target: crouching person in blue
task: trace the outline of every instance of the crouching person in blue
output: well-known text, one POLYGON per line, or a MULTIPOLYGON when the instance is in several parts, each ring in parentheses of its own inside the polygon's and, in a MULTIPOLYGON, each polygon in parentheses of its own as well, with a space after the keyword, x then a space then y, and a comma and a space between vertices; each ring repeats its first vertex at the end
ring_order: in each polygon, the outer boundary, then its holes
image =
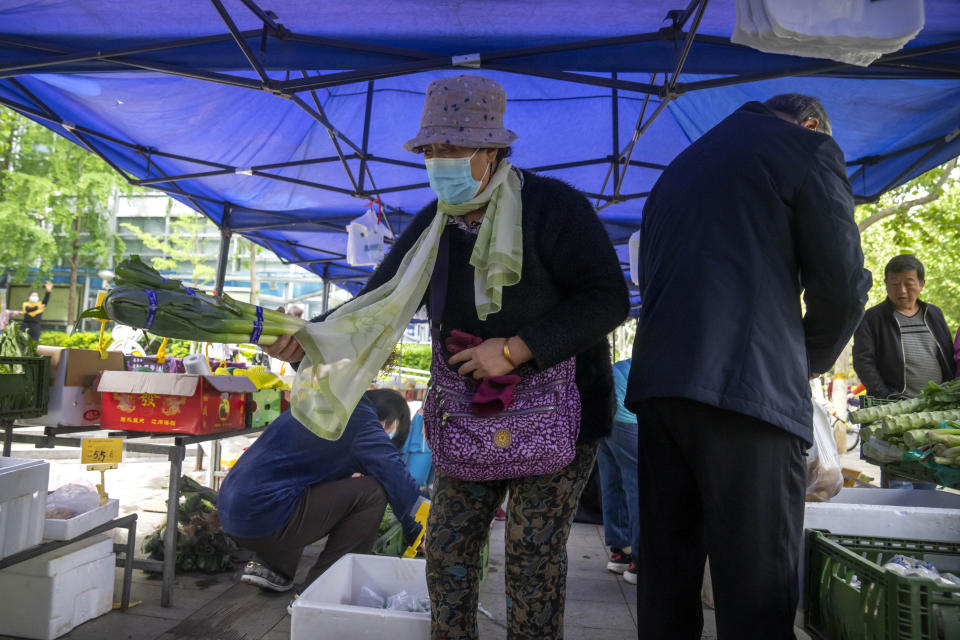
POLYGON ((394 442, 404 444, 411 420, 409 408, 401 393, 384 389, 367 391, 354 411, 341 438, 334 441, 319 438, 292 417, 289 411, 282 413, 243 454, 224 480, 218 499, 218 509, 223 528, 241 547, 254 551, 256 559, 246 564, 241 581, 278 592, 290 590, 304 547, 329 535, 325 548, 306 578, 306 586, 346 553, 369 553, 376 539, 380 523, 388 502, 400 521, 407 546, 414 542, 422 529, 413 516, 420 500, 417 484, 407 471, 394 442))

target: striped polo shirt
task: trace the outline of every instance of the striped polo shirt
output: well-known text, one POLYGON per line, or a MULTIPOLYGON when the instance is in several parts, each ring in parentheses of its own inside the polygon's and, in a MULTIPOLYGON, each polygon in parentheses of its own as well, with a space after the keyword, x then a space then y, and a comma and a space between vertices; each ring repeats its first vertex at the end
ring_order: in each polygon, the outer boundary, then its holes
POLYGON ((924 321, 922 312, 918 312, 912 316, 907 316, 895 311, 895 318, 899 325, 904 357, 906 386, 904 396, 910 398, 920 395, 930 381, 937 383, 943 382, 943 376, 939 361, 938 346, 935 338, 929 330, 924 321))

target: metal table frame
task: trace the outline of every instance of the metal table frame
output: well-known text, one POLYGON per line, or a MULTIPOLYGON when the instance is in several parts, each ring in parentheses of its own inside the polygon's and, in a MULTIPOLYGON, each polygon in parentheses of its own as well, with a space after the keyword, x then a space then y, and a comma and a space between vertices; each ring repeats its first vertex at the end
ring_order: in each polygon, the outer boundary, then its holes
POLYGON ((134 557, 138 514, 130 514, 105 523, 69 540, 59 541, 48 541, 0 559, 0 570, 4 569, 105 532, 118 528, 127 528, 127 541, 125 545, 114 545, 114 551, 125 553, 125 559, 117 558, 116 565, 124 568, 120 611, 126 611, 129 605, 134 557))
MULTIPOLYGON (((170 464, 166 525, 164 539, 164 560, 133 559, 131 566, 135 568, 162 572, 161 606, 170 608, 173 604, 173 591, 175 576, 178 507, 183 463, 188 446, 205 442, 216 443, 214 454, 219 448, 219 439, 259 433, 267 426, 249 427, 242 430, 195 436, 160 433, 100 430, 96 427, 44 427, 44 435, 14 433, 15 427, 36 427, 36 425, 7 425, 4 439, 3 455, 8 456, 13 442, 32 444, 37 448, 53 448, 57 446, 80 447, 82 438, 69 435, 84 432, 96 432, 101 437, 122 437, 126 439, 124 446, 127 452, 167 456, 170 464), (137 441, 153 437, 174 438, 174 445, 150 443, 137 441)), ((217 456, 212 456, 207 482, 213 487, 218 471, 217 456)))

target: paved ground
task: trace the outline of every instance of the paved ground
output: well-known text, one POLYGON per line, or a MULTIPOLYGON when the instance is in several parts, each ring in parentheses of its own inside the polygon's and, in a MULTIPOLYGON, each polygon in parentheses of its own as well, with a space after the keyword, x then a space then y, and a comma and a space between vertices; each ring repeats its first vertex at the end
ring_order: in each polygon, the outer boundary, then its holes
MULTIPOLYGON (((178 576, 173 608, 160 608, 160 579, 135 570, 132 599, 141 603, 124 613, 115 611, 85 624, 63 637, 67 640, 175 640, 198 637, 209 640, 278 640, 290 638, 290 619, 286 612, 289 596, 266 594, 238 582, 236 573, 215 575, 187 574, 178 576)), ((568 545, 569 566, 565 629, 566 640, 632 640, 638 637, 636 588, 605 570, 606 554, 600 526, 575 523, 568 545)), ((168 464, 157 456, 129 456, 119 470, 107 473, 107 491, 121 500, 121 514, 138 512, 138 551, 143 539, 164 517, 168 464)), ((506 639, 503 575, 503 523, 496 522, 491 533, 490 575, 481 587, 481 607, 490 615, 479 615, 482 640, 506 639)), ((17 444, 13 456, 47 458, 52 462, 51 480, 70 481, 84 476, 94 481, 94 474, 86 472, 78 462, 78 451, 60 448, 52 452, 17 444)), ((716 638, 713 612, 705 608, 704 639, 716 638)), ((203 481, 204 472, 194 472, 194 457, 188 457, 183 468, 197 480, 203 481)), ((304 571, 319 550, 309 549, 300 569, 304 571)), ((845 456, 844 466, 863 465, 851 456, 845 456)), ((116 591, 119 595, 121 570, 117 570, 116 591)), ((798 638, 804 639, 808 636, 799 631, 798 638)))

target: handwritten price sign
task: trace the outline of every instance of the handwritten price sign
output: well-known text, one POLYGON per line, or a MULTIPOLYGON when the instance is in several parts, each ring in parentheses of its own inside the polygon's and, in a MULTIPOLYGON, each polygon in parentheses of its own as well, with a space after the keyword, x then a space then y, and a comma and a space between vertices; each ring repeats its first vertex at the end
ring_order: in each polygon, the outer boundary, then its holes
POLYGON ((83 438, 81 445, 81 464, 115 464, 122 461, 123 438, 83 438))

